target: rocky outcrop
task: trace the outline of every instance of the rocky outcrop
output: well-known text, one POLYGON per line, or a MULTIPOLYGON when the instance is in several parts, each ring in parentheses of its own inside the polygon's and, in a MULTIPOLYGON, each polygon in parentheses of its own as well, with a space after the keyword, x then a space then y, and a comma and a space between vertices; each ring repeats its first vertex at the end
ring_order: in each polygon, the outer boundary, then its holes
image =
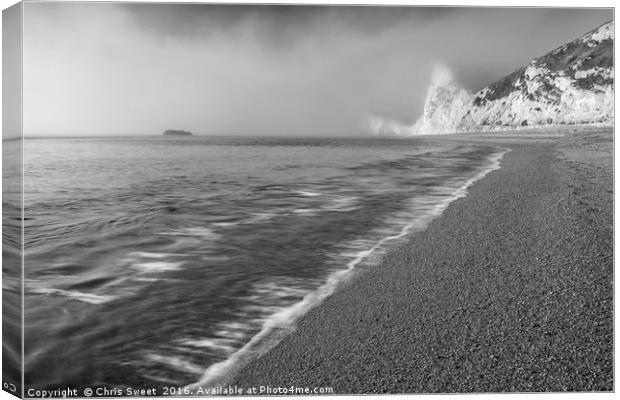
POLYGON ((447 68, 439 66, 435 68, 432 83, 428 91, 422 116, 410 126, 376 117, 369 119, 368 128, 372 133, 405 136, 424 134, 437 134, 469 131, 508 130, 530 127, 548 127, 578 124, 613 124, 614 110, 613 22, 609 22, 596 29, 534 60, 503 78, 471 95, 455 84, 447 68))
POLYGON ((423 113, 413 125, 408 126, 395 121, 386 120, 380 117, 370 118, 368 125, 370 131, 376 134, 406 136, 425 134, 437 134, 454 133, 465 109, 471 100, 471 96, 456 84, 450 71, 444 65, 435 65, 433 72, 432 82, 427 92, 423 113))
POLYGON ((165 136, 192 136, 192 133, 188 131, 168 129, 162 134, 165 136))
POLYGON ((613 123, 614 100, 613 33, 613 22, 609 22, 576 40, 563 45, 547 54, 535 59, 525 66, 474 94, 470 105, 458 124, 459 131, 483 130, 510 129, 515 127, 578 124, 613 123))
POLYGON ((470 101, 470 95, 456 84, 451 73, 445 66, 437 65, 434 69, 432 83, 428 90, 425 102, 423 114, 416 122, 413 127, 414 134, 420 134, 426 132, 436 134, 455 133, 459 120, 470 101))

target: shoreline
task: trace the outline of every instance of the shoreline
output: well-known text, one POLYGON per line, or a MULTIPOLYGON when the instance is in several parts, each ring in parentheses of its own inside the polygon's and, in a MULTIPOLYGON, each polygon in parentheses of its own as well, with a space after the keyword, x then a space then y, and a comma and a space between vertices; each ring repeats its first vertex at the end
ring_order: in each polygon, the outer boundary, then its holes
POLYGON ((357 273, 360 265, 369 258, 382 257, 376 253, 389 251, 390 244, 399 240, 406 240, 407 236, 418 233, 423 232, 434 219, 438 218, 451 203, 466 196, 470 187, 490 173, 501 168, 501 163, 503 156, 512 150, 499 146, 493 146, 498 150, 486 159, 489 164, 483 168, 474 176, 465 181, 462 186, 454 189, 450 196, 437 203, 431 213, 412 220, 397 233, 384 237, 376 242, 370 249, 362 250, 355 254, 355 258, 347 263, 345 268, 332 272, 321 286, 307 294, 302 300, 269 316, 263 323, 261 330, 252 337, 247 343, 224 360, 209 366, 198 381, 185 386, 187 390, 194 392, 200 388, 229 385, 231 376, 235 376, 237 372, 274 347, 290 333, 294 330, 297 321, 313 308, 317 307, 357 273))
POLYGON ((295 330, 264 355, 242 368, 231 382, 240 386, 305 387, 330 386, 336 394, 361 393, 441 393, 538 391, 613 390, 613 224, 605 224, 613 218, 613 155, 599 157, 610 152, 613 136, 609 129, 583 131, 573 136, 499 137, 483 134, 446 138, 446 140, 476 141, 512 148, 502 159, 502 166, 468 188, 468 195, 454 201, 424 232, 414 234, 403 244, 388 252, 378 266, 363 269, 297 321, 295 330))

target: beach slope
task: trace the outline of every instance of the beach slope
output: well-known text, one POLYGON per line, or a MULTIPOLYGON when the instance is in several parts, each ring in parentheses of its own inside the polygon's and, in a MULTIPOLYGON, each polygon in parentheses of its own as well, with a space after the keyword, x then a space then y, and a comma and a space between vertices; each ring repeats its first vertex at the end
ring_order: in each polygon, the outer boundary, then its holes
POLYGON ((272 350, 237 373, 235 383, 247 387, 332 387, 335 393, 423 393, 559 391, 613 391, 613 134, 611 129, 597 129, 564 135, 537 134, 459 135, 445 140, 483 141, 511 148, 501 161, 503 166, 472 186, 467 196, 452 203, 423 233, 413 235, 409 241, 388 252, 380 264, 359 272, 333 295, 298 321, 297 329, 272 350))

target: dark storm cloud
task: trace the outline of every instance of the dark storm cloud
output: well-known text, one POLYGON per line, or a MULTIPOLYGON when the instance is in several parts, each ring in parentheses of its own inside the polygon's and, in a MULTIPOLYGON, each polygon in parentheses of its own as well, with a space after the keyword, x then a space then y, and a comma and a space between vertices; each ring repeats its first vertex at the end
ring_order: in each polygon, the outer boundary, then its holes
POLYGON ((168 128, 190 129, 199 134, 362 135, 362 123, 369 114, 379 114, 411 123, 421 113, 433 63, 440 62, 451 68, 460 84, 470 91, 477 90, 559 45, 577 37, 612 18, 611 9, 471 8, 215 5, 194 4, 26 3, 24 37, 24 125, 29 134, 157 134, 168 128))
POLYGON ((157 35, 167 36, 171 38, 198 38, 210 35, 235 34, 247 24, 253 24, 258 33, 270 41, 265 44, 295 41, 302 36, 327 27, 337 27, 341 29, 348 29, 364 35, 374 35, 402 24, 419 25, 431 23, 434 19, 454 13, 455 9, 447 7, 414 7, 334 6, 329 7, 308 5, 248 5, 166 4, 145 4, 134 3, 118 5, 128 13, 140 28, 157 35))

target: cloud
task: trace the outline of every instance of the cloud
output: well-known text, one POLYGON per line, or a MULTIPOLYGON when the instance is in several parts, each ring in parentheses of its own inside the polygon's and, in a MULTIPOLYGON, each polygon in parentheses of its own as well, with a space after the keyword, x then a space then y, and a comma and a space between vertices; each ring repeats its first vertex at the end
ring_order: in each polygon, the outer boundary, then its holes
POLYGON ((432 64, 437 61, 449 64, 462 84, 472 91, 489 83, 536 56, 610 19, 612 11, 524 9, 478 9, 394 7, 244 6, 164 4, 45 3, 26 3, 24 49, 24 122, 26 134, 45 135, 159 134, 167 128, 189 129, 199 134, 336 135, 359 135, 366 115, 378 114, 412 123, 421 111, 432 64))
POLYGON ((330 7, 307 5, 241 5, 171 4, 149 4, 130 3, 120 5, 131 17, 137 25, 153 34, 183 39, 226 34, 234 35, 249 25, 253 26, 257 35, 268 45, 299 40, 305 35, 319 29, 344 29, 367 35, 377 34, 401 24, 428 24, 438 17, 452 13, 455 9, 450 8, 408 7, 334 6, 330 7))

